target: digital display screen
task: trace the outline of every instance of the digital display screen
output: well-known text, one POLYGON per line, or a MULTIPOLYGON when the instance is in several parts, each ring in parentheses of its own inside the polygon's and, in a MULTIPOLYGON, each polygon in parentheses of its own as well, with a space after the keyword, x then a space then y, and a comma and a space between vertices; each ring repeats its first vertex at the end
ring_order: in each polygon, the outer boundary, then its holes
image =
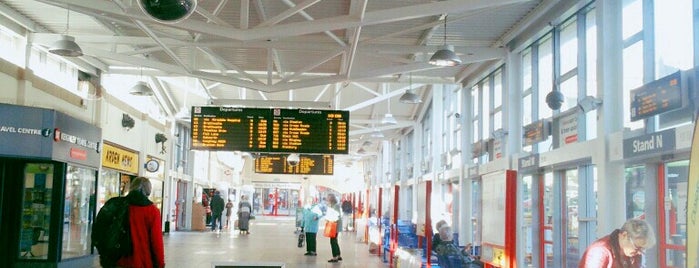
POLYGON ((631 121, 643 119, 677 109, 683 108, 683 100, 687 94, 683 92, 682 88, 681 71, 672 74, 649 83, 631 91, 630 94, 631 101, 630 108, 630 117, 631 121))
POLYGON ((549 121, 541 120, 530 124, 523 127, 523 139, 524 137, 523 145, 525 146, 532 145, 539 142, 546 140, 550 134, 550 126, 549 121))
POLYGON ((294 165, 289 164, 287 160, 288 154, 262 154, 255 159, 255 173, 270 174, 296 174, 319 175, 333 175, 334 169, 334 155, 301 155, 298 164, 294 165))
POLYGON ((241 151, 248 152, 333 154, 348 154, 349 119, 349 111, 294 109, 280 109, 225 107, 204 106, 192 108, 192 149, 199 150, 241 151))

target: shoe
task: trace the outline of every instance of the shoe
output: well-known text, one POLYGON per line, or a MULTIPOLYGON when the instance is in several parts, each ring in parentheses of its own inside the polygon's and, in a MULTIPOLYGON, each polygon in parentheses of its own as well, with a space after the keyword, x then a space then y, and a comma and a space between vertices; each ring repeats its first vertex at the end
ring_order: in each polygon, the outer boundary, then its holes
POLYGON ((339 261, 342 261, 343 260, 342 257, 337 257, 338 262, 339 261))
POLYGON ((307 256, 312 256, 312 253, 308 252, 303 255, 307 256))
POLYGON ((317 253, 316 252, 312 252, 311 255, 312 256, 317 256, 317 253))
POLYGON ((334 259, 334 258, 327 261, 330 263, 336 263, 340 261, 338 259, 334 259))

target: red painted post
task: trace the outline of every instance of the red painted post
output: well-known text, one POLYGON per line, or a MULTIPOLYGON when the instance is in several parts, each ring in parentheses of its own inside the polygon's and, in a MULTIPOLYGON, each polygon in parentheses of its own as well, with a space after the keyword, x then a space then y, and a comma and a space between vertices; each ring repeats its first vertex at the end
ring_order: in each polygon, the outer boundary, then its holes
POLYGON ((432 181, 426 181, 426 214, 425 223, 426 257, 426 268, 431 268, 431 254, 432 244, 431 239, 432 241, 431 210, 431 199, 432 185, 432 181))
POLYGON ((393 212, 391 231, 390 254, 390 267, 394 267, 394 263, 393 261, 394 257, 398 244, 397 242, 399 234, 397 228, 397 221, 399 214, 399 207, 398 203, 399 199, 399 194, 400 186, 395 184, 394 189, 393 212))
POLYGON ((379 245, 378 256, 381 257, 383 249, 383 236, 382 215, 382 191, 383 189, 379 187, 378 190, 378 205, 377 210, 378 224, 377 222, 379 233, 379 239, 380 237, 379 245))

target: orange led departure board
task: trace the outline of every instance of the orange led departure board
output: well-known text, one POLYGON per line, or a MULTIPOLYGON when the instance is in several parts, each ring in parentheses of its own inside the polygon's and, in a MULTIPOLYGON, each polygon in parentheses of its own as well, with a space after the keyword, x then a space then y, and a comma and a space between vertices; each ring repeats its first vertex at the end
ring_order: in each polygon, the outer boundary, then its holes
POLYGON ((349 111, 293 109, 279 109, 224 107, 203 106, 192 108, 192 149, 199 150, 210 150, 281 153, 344 154, 348 154, 349 111))
POLYGON ((319 175, 333 175, 334 170, 334 155, 314 155, 300 154, 299 163, 293 166, 289 164, 287 160, 288 154, 262 154, 255 159, 255 173, 272 174, 296 174, 319 175))

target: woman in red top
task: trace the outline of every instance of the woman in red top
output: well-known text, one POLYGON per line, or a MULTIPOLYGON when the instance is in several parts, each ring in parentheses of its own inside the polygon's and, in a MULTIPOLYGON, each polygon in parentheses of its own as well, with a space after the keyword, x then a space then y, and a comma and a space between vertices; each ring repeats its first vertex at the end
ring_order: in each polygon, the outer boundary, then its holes
POLYGON ((164 254, 163 239, 160 218, 160 213, 156 206, 148 199, 152 188, 150 181, 146 178, 142 177, 137 177, 131 183, 130 191, 127 196, 129 203, 129 213, 130 229, 133 246, 133 254, 130 256, 123 257, 116 263, 120 267, 147 268, 155 267, 160 268, 165 266, 164 259, 164 254))
POLYGON ((630 219, 624 223, 621 229, 614 230, 611 234, 601 238, 594 242, 586 249, 578 266, 580 268, 637 268, 644 267, 642 263, 642 256, 645 250, 653 246, 656 241, 654 233, 651 227, 646 221, 638 219, 630 219))

